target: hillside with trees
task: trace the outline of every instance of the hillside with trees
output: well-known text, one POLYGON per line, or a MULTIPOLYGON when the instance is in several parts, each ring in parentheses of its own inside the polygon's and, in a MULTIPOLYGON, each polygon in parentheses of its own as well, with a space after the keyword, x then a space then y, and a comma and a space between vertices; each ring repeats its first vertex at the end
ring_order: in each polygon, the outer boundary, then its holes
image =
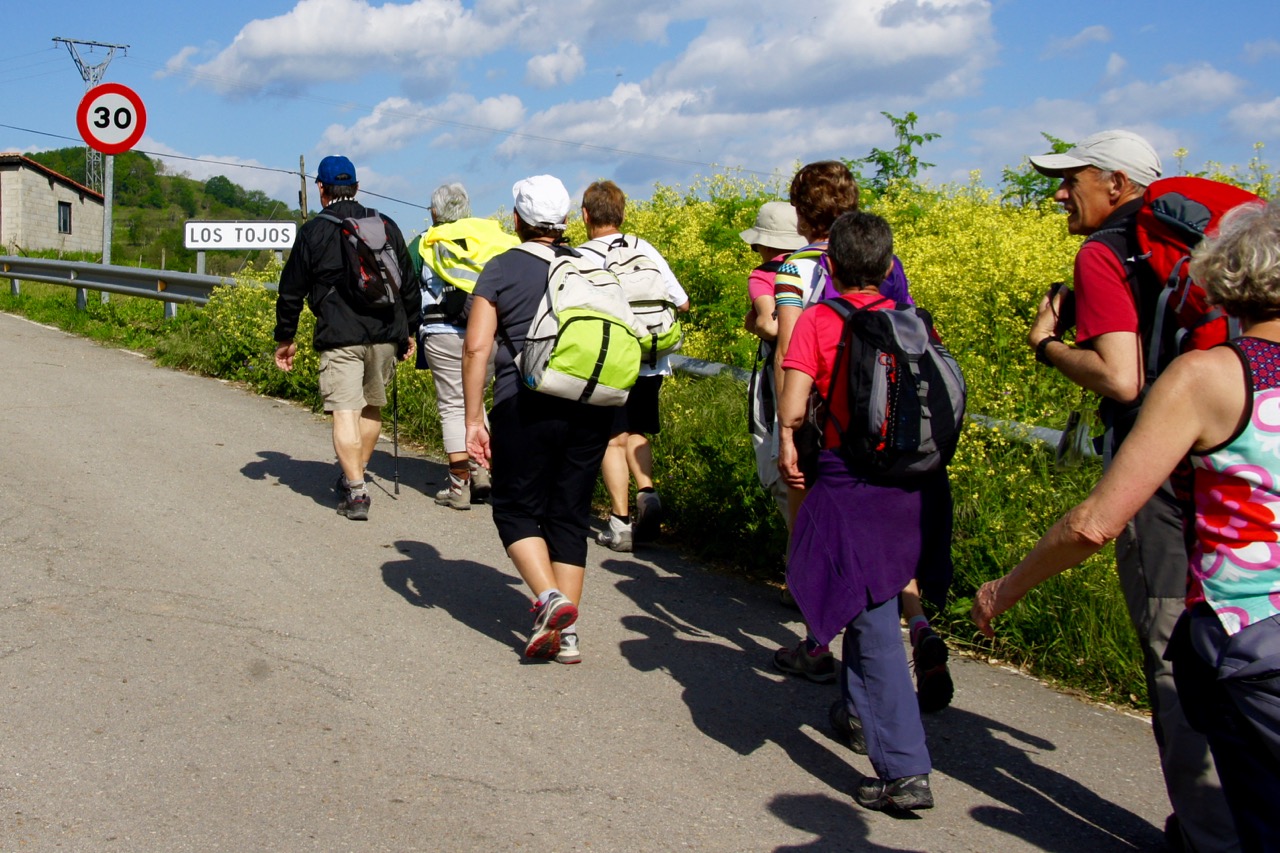
MULTIPOLYGON (((187 219, 301 221, 300 212, 258 190, 247 190, 221 174, 202 182, 183 174, 167 174, 164 163, 139 152, 131 151, 115 156, 112 257, 115 264, 187 271, 195 271, 196 253, 183 247, 183 224, 187 219)), ((85 147, 70 147, 23 155, 78 182, 86 183, 85 147)), ((218 275, 231 275, 247 267, 261 268, 274 253, 259 251, 211 252, 206 255, 206 272, 218 275)))

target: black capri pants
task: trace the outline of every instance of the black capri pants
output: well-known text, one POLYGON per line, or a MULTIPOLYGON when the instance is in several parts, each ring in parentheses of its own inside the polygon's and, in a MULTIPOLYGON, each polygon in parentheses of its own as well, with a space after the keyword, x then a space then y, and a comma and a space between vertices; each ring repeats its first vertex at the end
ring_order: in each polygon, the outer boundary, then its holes
POLYGON ((494 521, 505 549, 520 540, 536 536, 545 539, 552 562, 585 567, 592 495, 615 415, 614 408, 588 405, 522 388, 512 397, 495 404, 489 415, 493 481, 490 499, 494 521))

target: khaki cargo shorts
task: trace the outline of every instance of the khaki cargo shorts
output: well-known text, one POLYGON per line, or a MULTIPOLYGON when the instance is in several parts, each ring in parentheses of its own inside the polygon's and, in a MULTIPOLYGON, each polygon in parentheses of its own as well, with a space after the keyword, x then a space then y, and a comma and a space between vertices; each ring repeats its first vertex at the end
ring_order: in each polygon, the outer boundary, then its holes
POLYGON ((387 403, 386 388, 394 373, 397 347, 393 342, 345 347, 322 351, 319 355, 319 387, 326 412, 354 410, 361 410, 367 406, 382 407, 387 403))

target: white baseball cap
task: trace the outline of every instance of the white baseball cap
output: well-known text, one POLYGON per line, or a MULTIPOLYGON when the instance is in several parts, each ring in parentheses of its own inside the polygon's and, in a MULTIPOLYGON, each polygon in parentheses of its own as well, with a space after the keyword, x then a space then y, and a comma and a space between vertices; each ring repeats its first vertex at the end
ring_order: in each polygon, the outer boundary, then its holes
POLYGON ((564 230, 571 203, 569 195, 563 184, 558 178, 548 175, 539 175, 522 179, 513 185, 514 206, 517 213, 527 224, 537 227, 564 230))
POLYGON ((1028 157, 1037 172, 1052 177, 1061 177, 1066 170, 1092 165, 1105 171, 1122 171, 1135 183, 1148 186, 1162 175, 1161 159, 1147 140, 1133 132, 1112 129, 1100 132, 1087 137, 1062 154, 1047 154, 1028 157))

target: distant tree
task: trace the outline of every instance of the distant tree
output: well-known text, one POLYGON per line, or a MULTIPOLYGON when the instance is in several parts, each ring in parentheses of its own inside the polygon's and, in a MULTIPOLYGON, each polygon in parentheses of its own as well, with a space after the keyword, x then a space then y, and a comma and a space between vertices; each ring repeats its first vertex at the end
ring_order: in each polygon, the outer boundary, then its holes
MULTIPOLYGON (((1002 172, 1002 188, 1001 201, 1019 207, 1037 206, 1052 198, 1059 184, 1059 180, 1040 174, 1025 156, 1017 170, 1006 167, 1002 172)), ((1042 131, 1041 136, 1050 144, 1052 154, 1063 153, 1070 149, 1074 143, 1065 141, 1042 131)))
POLYGON ((211 198, 227 206, 232 207, 238 206, 242 190, 225 176, 218 175, 209 179, 204 186, 205 193, 211 198))
POLYGON ((876 173, 865 183, 877 193, 882 192, 892 184, 902 182, 914 184, 921 170, 931 167, 936 164, 922 161, 916 152, 925 144, 939 138, 941 134, 930 132, 917 133, 914 128, 919 117, 913 112, 908 112, 903 118, 882 111, 882 115, 892 124, 898 145, 887 151, 879 148, 873 148, 868 156, 851 162, 849 167, 856 172, 860 171, 856 167, 863 165, 874 167, 876 173))
POLYGON ((181 209, 187 218, 195 217, 198 207, 194 186, 194 182, 186 178, 178 177, 169 178, 170 184, 170 201, 181 209))

